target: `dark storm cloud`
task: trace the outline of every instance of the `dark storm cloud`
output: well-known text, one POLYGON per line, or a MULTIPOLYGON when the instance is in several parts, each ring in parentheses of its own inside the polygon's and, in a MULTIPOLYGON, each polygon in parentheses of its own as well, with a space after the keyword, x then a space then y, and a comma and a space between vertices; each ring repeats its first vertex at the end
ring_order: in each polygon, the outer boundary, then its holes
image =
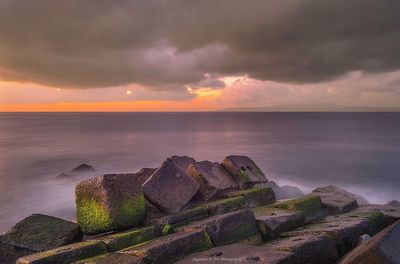
POLYGON ((4 80, 28 81, 52 86, 85 88, 114 86, 132 83, 138 83, 161 89, 175 89, 185 84, 204 83, 205 72, 217 76, 226 75, 245 74, 258 79, 297 83, 307 83, 331 80, 351 71, 384 72, 400 69, 400 0, 336 0, 332 1, 310 0, 240 0, 165 1, 83 0, 56 1, 52 0, 1 0, 0 5, 0 78, 4 80))

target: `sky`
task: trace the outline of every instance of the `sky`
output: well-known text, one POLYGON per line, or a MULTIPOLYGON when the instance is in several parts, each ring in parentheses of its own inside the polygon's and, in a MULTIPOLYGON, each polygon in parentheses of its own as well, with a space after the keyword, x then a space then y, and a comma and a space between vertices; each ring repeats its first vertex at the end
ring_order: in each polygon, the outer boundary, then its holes
POLYGON ((251 108, 275 106, 300 106, 305 108, 317 105, 334 105, 338 109, 350 106, 400 108, 400 0, 338 0, 332 1, 310 0, 245 0, 76 0, 60 1, 48 0, 0 0, 0 111, 213 111, 231 108, 251 108))

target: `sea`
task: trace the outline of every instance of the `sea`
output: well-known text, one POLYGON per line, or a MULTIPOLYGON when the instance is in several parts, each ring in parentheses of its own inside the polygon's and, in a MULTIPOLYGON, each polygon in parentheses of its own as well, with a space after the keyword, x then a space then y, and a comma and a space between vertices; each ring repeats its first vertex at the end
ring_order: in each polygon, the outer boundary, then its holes
POLYGON ((61 179, 57 177, 62 172, 66 173, 83 162, 96 168, 96 174, 137 172, 141 167, 158 167, 168 157, 174 155, 184 155, 193 157, 197 160, 222 161, 226 155, 246 155, 253 159, 270 179, 281 185, 296 185, 306 194, 318 186, 335 185, 364 196, 371 203, 383 203, 395 199, 400 200, 400 113, 292 113, 286 112, 276 113, 204 112, 200 113, 0 113, 0 233, 6 230, 21 219, 34 213, 43 213, 71 220, 75 219, 74 187, 83 177, 61 179))

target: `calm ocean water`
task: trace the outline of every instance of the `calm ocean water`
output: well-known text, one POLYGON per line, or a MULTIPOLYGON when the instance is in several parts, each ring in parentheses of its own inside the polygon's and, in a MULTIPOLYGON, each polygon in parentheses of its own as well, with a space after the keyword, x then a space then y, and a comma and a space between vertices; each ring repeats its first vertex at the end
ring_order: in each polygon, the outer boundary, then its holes
POLYGON ((206 159, 219 161, 229 154, 247 155, 254 159, 270 178, 281 184, 297 185, 306 192, 317 186, 333 184, 364 195, 370 202, 385 202, 391 199, 400 199, 400 113, 53 113, 14 113, 10 114, 2 113, 0 117, 0 231, 3 231, 22 218, 36 212, 49 214, 74 220, 74 185, 81 179, 61 180, 55 178, 62 172, 67 172, 81 163, 87 163, 95 167, 99 173, 114 172, 133 172, 143 167, 156 167, 167 157, 173 155, 188 155, 200 160, 206 159))

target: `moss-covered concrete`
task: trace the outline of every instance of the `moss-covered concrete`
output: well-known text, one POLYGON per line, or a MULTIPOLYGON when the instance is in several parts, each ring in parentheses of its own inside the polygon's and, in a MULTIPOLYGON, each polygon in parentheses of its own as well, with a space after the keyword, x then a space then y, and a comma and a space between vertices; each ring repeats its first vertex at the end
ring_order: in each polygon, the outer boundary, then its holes
POLYGON ((312 219, 317 216, 318 216, 321 211, 321 201, 320 197, 316 196, 312 196, 310 195, 301 198, 279 201, 277 203, 273 204, 273 207, 291 210, 294 210, 301 211, 304 215, 307 221, 308 220, 312 219))
POLYGON ((117 205, 113 205, 116 209, 111 211, 103 201, 99 201, 92 197, 89 197, 85 195, 77 197, 76 201, 77 209, 77 220, 83 232, 87 234, 94 234, 131 227, 139 224, 145 215, 145 202, 143 193, 134 199, 127 199, 122 201, 117 205))
POLYGON ((208 203, 204 205, 200 206, 200 208, 207 208, 210 215, 215 215, 222 214, 242 209, 246 207, 246 199, 242 196, 237 196, 239 197, 235 197, 223 199, 208 203))
POLYGON ((268 187, 256 187, 254 188, 231 192, 225 195, 227 197, 234 197, 243 196, 246 200, 247 206, 250 207, 254 207, 266 205, 270 204, 276 201, 275 196, 275 195, 272 189, 268 187))
POLYGON ((160 236, 163 234, 154 226, 147 227, 141 228, 131 230, 110 235, 102 238, 102 240, 107 245, 109 252, 113 252, 136 245, 155 238, 160 236))
POLYGON ((108 252, 105 243, 101 241, 86 241, 84 242, 76 243, 46 251, 23 257, 17 260, 16 264, 65 264, 69 263, 83 259, 92 257, 104 254, 108 252))
POLYGON ((191 254, 209 249, 213 246, 211 239, 203 230, 194 230, 196 231, 175 233, 155 239, 127 249, 119 252, 122 253, 143 258, 143 263, 167 264, 172 263, 190 254, 191 254))

